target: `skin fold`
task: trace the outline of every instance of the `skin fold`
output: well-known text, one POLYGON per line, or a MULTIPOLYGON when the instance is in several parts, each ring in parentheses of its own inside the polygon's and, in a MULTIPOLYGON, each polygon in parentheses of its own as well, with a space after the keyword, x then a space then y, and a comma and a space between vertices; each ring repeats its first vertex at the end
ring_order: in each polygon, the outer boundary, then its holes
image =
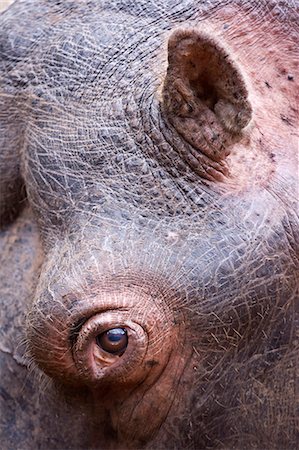
POLYGON ((0 17, 0 169, 1 327, 0 352, 1 444, 2 448, 43 449, 296 449, 296 362, 298 358, 296 327, 298 296, 298 56, 298 11, 294 1, 168 1, 162 2, 16 0, 0 17), (121 340, 109 341, 107 331, 122 332, 121 340))

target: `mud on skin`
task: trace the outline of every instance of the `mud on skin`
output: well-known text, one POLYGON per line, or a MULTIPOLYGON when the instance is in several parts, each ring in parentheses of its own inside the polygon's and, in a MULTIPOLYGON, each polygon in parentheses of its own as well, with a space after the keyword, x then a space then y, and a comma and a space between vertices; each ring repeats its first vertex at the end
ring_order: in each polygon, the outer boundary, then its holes
POLYGON ((81 449, 86 448, 109 449, 292 449, 296 447, 295 371, 298 354, 295 338, 298 262, 297 171, 298 65, 295 53, 298 42, 298 13, 295 2, 216 1, 194 2, 66 1, 18 0, 0 16, 0 143, 0 201, 2 265, 1 294, 1 400, 5 414, 1 418, 2 448, 81 449))

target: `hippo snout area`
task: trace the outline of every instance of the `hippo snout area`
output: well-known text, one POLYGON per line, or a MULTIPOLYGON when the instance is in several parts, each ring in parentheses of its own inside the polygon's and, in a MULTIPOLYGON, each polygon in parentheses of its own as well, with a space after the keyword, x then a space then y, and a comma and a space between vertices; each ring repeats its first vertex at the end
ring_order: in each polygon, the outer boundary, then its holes
POLYGON ((123 440, 131 440, 132 422, 135 436, 140 442, 146 440, 158 430, 167 415, 176 392, 177 380, 181 375, 188 359, 184 336, 184 321, 175 319, 172 311, 165 306, 163 299, 137 288, 121 287, 113 291, 102 286, 98 286, 84 297, 73 293, 57 294, 54 304, 50 305, 48 296, 51 290, 43 293, 35 303, 29 316, 28 331, 30 351, 38 365, 46 374, 64 384, 78 386, 88 386, 93 394, 110 412, 113 425, 123 440), (157 406, 159 413, 151 418, 153 403, 157 406), (142 425, 148 416, 150 424, 145 431, 142 425))

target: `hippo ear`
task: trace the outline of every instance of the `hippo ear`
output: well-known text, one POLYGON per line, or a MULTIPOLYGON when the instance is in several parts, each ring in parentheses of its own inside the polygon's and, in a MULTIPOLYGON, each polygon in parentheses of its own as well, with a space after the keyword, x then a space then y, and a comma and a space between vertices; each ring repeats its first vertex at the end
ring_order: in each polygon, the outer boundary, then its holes
POLYGON ((196 30, 176 30, 170 37, 168 45, 168 68, 163 87, 162 108, 169 121, 183 138, 196 149, 214 161, 220 161, 228 155, 230 145, 237 139, 242 129, 247 126, 251 119, 252 109, 248 99, 248 93, 244 79, 240 70, 227 51, 223 48, 212 38, 196 30))

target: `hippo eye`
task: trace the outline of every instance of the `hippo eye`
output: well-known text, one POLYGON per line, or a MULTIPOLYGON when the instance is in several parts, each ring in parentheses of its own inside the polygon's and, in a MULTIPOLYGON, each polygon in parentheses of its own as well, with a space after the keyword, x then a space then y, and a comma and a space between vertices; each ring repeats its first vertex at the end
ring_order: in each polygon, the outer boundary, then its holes
POLYGON ((128 340, 127 331, 122 328, 115 328, 108 330, 101 334, 96 337, 96 342, 99 347, 108 353, 115 355, 122 355, 126 349, 128 344, 128 340))

